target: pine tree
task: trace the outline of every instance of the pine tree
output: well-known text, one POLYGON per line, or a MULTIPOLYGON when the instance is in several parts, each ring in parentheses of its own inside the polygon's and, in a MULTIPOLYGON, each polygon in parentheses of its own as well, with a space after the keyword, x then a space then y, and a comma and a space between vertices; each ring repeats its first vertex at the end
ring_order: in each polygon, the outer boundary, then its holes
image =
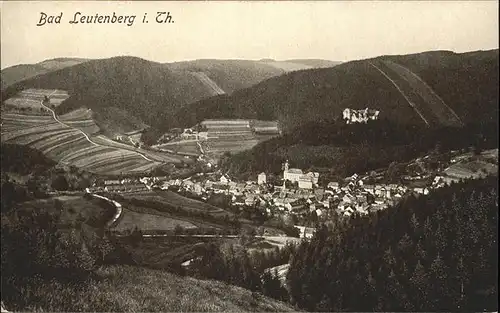
POLYGON ((413 300, 413 304, 415 305, 415 309, 420 311, 423 310, 429 310, 428 297, 427 290, 429 283, 428 276, 423 266, 419 260, 410 279, 410 285, 412 289, 411 295, 413 300))
POLYGON ((436 257, 432 263, 430 267, 430 279, 432 283, 429 287, 431 296, 430 298, 432 305, 430 308, 432 310, 436 310, 440 311, 445 309, 450 306, 447 281, 448 277, 448 272, 447 268, 442 259, 439 252, 436 257))

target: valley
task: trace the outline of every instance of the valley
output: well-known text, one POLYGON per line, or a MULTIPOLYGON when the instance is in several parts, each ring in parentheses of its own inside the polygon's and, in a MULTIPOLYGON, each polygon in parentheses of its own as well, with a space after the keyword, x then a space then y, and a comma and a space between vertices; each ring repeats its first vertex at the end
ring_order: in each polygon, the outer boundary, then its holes
MULTIPOLYGON (((45 70, 7 85, 2 94, 1 139, 7 161, 2 161, 2 190, 9 194, 2 202, 2 221, 10 253, 16 253, 15 240, 27 237, 31 243, 18 252, 34 256, 34 271, 47 271, 56 277, 91 274, 104 279, 82 294, 90 303, 94 293, 118 288, 135 299, 128 288, 138 280, 150 294, 143 280, 170 280, 204 294, 208 288, 243 288, 253 297, 270 296, 281 301, 297 301, 302 309, 341 308, 314 298, 317 293, 334 300, 344 297, 321 290, 311 291, 300 265, 305 264, 324 277, 334 277, 326 268, 326 257, 335 260, 330 251, 347 245, 342 238, 355 238, 355 242, 368 242, 361 229, 369 229, 386 243, 392 240, 381 228, 386 228, 405 238, 403 233, 388 216, 407 216, 398 208, 426 203, 431 212, 437 204, 428 199, 444 200, 460 186, 478 186, 489 192, 484 195, 471 194, 471 205, 484 199, 492 204, 490 181, 498 172, 497 122, 488 117, 499 110, 493 70, 498 68, 498 51, 485 51, 478 54, 433 52, 401 56, 387 56, 342 63, 323 60, 203 60, 169 63, 152 62, 131 56, 97 60, 55 60, 43 62, 45 70), (462 75, 448 77, 448 83, 460 86, 450 92, 430 76, 444 77, 455 70, 462 75), (465 86, 482 91, 480 96, 473 97, 465 86), (319 256, 308 247, 322 251, 319 256)), ((105 300, 129 308, 155 308, 159 298, 140 304, 119 298, 105 300)), ((21 285, 10 284, 9 301, 23 308, 21 285)), ((380 281, 393 276, 362 269, 357 276, 380 281)), ((411 220, 412 232, 419 233, 427 210, 411 220)), ((13 272, 32 275, 22 264, 8 263, 13 272)), ((349 266, 343 267, 343 261, 330 267, 352 274, 349 266)), ((43 308, 63 308, 59 300, 53 300, 43 308)), ((390 267, 402 277, 411 276, 402 269, 390 267)), ((28 287, 44 286, 44 282, 25 283, 28 287)), ((352 307, 367 308, 347 298, 352 307)), ((429 243, 425 248, 435 254, 436 247, 429 243)), ((385 255, 381 247, 374 245, 373 251, 385 255)), ((65 292, 77 292, 64 282, 65 292)), ((86 308, 85 304, 71 302, 74 307, 86 308)), ((489 237, 489 225, 480 236, 489 237)), ((357 277, 353 285, 365 286, 357 277)), ((347 263, 362 257, 353 254, 347 263)), ((484 208, 473 214, 488 214, 484 208)), ((449 216, 431 222, 438 224, 449 216)))

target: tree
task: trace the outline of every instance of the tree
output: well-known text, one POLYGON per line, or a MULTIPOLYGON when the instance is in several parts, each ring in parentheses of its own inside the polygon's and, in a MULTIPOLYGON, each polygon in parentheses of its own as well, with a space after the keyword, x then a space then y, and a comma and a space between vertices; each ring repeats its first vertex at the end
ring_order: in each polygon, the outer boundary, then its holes
POLYGON ((451 305, 448 292, 447 277, 447 268, 442 259, 439 252, 436 257, 433 261, 430 268, 430 277, 432 284, 429 289, 432 296, 430 299, 431 305, 430 309, 436 311, 441 311, 445 309, 451 305))
POLYGON ((429 301, 427 290, 429 283, 428 276, 423 266, 419 259, 413 273, 410 279, 410 284, 412 288, 412 293, 411 293, 416 310, 429 310, 429 306, 428 299, 429 301))
POLYGON ((51 187, 54 189, 59 191, 63 191, 68 190, 69 186, 69 185, 64 175, 58 175, 52 180, 51 187))
POLYGON ((184 228, 178 224, 177 223, 174 229, 174 233, 175 235, 179 235, 183 234, 184 230, 184 228))

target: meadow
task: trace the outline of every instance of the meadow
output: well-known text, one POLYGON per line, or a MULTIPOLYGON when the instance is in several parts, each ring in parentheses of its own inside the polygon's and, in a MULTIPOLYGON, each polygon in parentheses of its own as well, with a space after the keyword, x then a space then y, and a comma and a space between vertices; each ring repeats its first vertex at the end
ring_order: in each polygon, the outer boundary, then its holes
POLYGON ((193 228, 197 228, 197 226, 190 222, 160 215, 151 214, 135 212, 126 208, 125 207, 117 225, 113 229, 120 232, 124 232, 131 231, 137 228, 142 231, 163 231, 174 230, 178 226, 187 229, 193 228))

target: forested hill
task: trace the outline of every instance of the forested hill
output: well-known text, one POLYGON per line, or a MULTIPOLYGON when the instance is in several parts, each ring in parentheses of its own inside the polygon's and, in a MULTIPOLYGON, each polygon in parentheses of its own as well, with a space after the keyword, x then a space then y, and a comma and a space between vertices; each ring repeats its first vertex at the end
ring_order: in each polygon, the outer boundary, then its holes
MULTIPOLYGON (((248 87, 270 78, 284 74, 288 71, 274 65, 280 62, 265 62, 249 60, 199 60, 161 64, 134 57, 115 57, 107 59, 92 60, 63 58, 48 60, 36 64, 15 66, 1 70, 2 84, 2 101, 12 96, 18 91, 29 88, 60 89, 68 91, 71 97, 60 106, 59 113, 63 113, 75 108, 84 107, 91 108, 101 119, 101 124, 120 123, 109 116, 119 112, 121 120, 125 119, 124 124, 139 124, 143 123, 153 126, 168 128, 173 127, 172 122, 175 118, 173 113, 188 104, 219 94, 229 94, 237 90, 248 87)), ((296 64, 300 68, 307 68, 338 64, 327 60, 309 60, 312 65, 296 64)))
POLYGON ((498 311, 498 287, 497 283, 498 245, 497 241, 498 227, 498 187, 497 177, 483 180, 469 181, 440 189, 426 196, 408 199, 395 207, 365 216, 352 218, 349 223, 339 223, 330 229, 324 227, 317 231, 310 243, 304 241, 292 256, 290 269, 287 277, 293 300, 301 307, 310 311, 498 311))
POLYGON ((223 158, 221 164, 223 169, 243 178, 254 177, 260 172, 275 173, 280 172, 282 163, 287 160, 296 167, 304 169, 311 169, 330 172, 340 177, 345 177, 354 173, 360 173, 389 166, 393 162, 405 162, 422 156, 438 149, 440 153, 452 150, 466 149, 472 146, 478 149, 492 149, 498 147, 498 122, 485 123, 481 122, 468 124, 460 128, 452 127, 428 128, 422 125, 403 125, 384 119, 363 124, 357 124, 347 125, 341 122, 310 123, 296 128, 280 136, 258 144, 250 150, 223 158))
POLYGON ((108 59, 94 60, 41 75, 19 82, 6 89, 6 92, 2 94, 2 101, 14 95, 17 91, 28 88, 59 89, 68 91, 70 97, 58 107, 58 113, 63 113, 81 107, 90 108, 98 114, 104 109, 112 107, 125 111, 130 115, 143 121, 153 126, 163 123, 171 117, 171 113, 186 104, 211 95, 201 83, 194 77, 172 71, 162 64, 148 61, 133 57, 115 57, 108 59))
POLYGON ((75 65, 87 61, 87 59, 75 58, 56 58, 47 60, 34 64, 23 64, 17 65, 2 69, 1 74, 1 89, 3 90, 7 87, 18 82, 29 78, 56 70, 75 65))
POLYGON ((207 118, 253 118, 267 120, 279 120, 284 129, 292 129, 312 121, 330 121, 339 118, 344 108, 371 108, 380 110, 382 117, 405 124, 424 124, 422 119, 405 97, 415 104, 431 125, 447 124, 442 120, 443 110, 450 108, 462 122, 495 120, 498 112, 498 50, 491 50, 457 54, 449 51, 438 51, 399 56, 382 56, 374 59, 348 62, 329 68, 305 70, 293 72, 266 80, 252 87, 234 92, 231 96, 223 95, 199 101, 183 108, 177 113, 175 119, 179 126, 189 126, 207 118), (390 79, 394 81, 403 92, 404 96, 395 86, 390 79))
POLYGON ((167 63, 166 66, 172 70, 185 73, 192 76, 192 73, 203 73, 216 84, 226 93, 229 94, 237 90, 250 87, 262 81, 285 73, 285 71, 262 62, 247 60, 228 60, 206 59, 201 60, 167 63))

